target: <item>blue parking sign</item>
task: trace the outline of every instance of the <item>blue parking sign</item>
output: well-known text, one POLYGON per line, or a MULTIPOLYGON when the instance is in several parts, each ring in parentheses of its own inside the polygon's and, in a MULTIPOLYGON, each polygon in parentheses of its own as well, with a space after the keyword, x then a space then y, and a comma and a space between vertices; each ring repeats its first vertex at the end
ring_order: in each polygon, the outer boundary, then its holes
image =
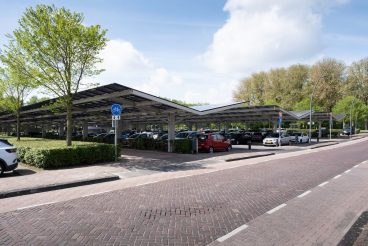
POLYGON ((113 104, 111 107, 111 112, 113 116, 120 116, 122 111, 122 106, 119 104, 113 104))

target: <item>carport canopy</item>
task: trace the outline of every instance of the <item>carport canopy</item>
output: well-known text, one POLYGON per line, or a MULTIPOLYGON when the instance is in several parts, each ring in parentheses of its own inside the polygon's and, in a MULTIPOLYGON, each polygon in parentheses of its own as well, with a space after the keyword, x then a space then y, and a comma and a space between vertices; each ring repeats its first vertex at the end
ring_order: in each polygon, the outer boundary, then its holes
MULTIPOLYGON (((240 122, 276 122, 281 111, 284 121, 293 121, 302 119, 303 114, 299 115, 293 112, 288 111, 274 105, 266 106, 250 106, 242 102, 218 105, 208 105, 192 107, 187 107, 159 97, 115 83, 78 92, 73 95, 73 109, 72 111, 74 124, 93 125, 107 125, 111 124, 111 106, 116 103, 120 104, 124 107, 121 119, 122 124, 168 124, 169 135, 169 139, 175 138, 175 123, 200 123, 219 122, 223 123, 240 122)), ((55 108, 55 105, 51 111, 50 106, 57 102, 57 98, 22 107, 20 111, 20 120, 23 126, 46 126, 55 125, 64 126, 66 118, 66 112, 64 108, 55 108)), ((12 113, 4 111, 0 112, 1 128, 16 124, 16 119, 12 113)))

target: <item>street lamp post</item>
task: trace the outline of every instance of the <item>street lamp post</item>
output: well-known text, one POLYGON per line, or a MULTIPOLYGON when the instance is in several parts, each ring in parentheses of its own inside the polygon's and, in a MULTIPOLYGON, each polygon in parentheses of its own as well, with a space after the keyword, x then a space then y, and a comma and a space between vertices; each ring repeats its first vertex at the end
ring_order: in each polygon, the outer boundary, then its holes
POLYGON ((312 132, 312 128, 311 130, 312 126, 312 100, 313 92, 310 96, 310 110, 309 125, 309 144, 311 144, 312 132))

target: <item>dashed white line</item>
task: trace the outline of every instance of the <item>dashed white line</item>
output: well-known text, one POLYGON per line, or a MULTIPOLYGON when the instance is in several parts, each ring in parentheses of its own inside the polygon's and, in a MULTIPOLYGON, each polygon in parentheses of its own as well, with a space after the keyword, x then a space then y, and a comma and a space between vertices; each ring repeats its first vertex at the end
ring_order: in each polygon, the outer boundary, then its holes
POLYGON ((343 173, 348 173, 352 170, 350 168, 349 170, 347 170, 343 173))
POLYGON ((107 190, 105 191, 99 192, 85 195, 81 197, 87 197, 101 194, 113 191, 111 190, 107 190))
POLYGON ((271 214, 279 210, 287 205, 288 204, 283 203, 285 204, 282 204, 272 209, 265 213, 270 214, 271 214))
POLYGON ((358 164, 354 166, 352 167, 355 168, 356 168, 360 165, 358 164))
POLYGON ((48 203, 44 203, 32 205, 24 207, 17 208, 17 210, 21 210, 25 209, 32 208, 40 206, 52 204, 57 203, 55 202, 46 202, 48 203))
POLYGON ((310 192, 311 194, 311 190, 309 190, 305 192, 298 196, 296 197, 301 198, 309 194, 310 192))
POLYGON ((325 182, 324 182, 317 186, 322 187, 330 182, 327 181, 325 182))
POLYGON ((217 239, 218 242, 222 242, 238 233, 243 230, 247 228, 248 226, 245 224, 239 227, 227 234, 217 239))
POLYGON ((338 175, 333 178, 333 179, 337 179, 341 177, 341 175, 338 175))

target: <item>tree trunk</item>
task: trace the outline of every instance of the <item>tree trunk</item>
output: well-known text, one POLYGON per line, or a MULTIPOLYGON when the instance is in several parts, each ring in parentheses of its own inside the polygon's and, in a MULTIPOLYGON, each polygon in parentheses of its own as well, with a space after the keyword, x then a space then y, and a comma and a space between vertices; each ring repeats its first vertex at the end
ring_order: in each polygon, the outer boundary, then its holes
POLYGON ((368 130, 368 119, 366 119, 365 122, 365 130, 368 130))
POLYGON ((67 108, 67 129, 66 142, 67 146, 71 146, 72 144, 72 132, 73 128, 72 117, 72 104, 71 102, 69 103, 68 101, 67 108))
POLYGON ((17 110, 16 115, 17 120, 16 127, 16 131, 17 141, 20 141, 20 112, 21 111, 17 110))

